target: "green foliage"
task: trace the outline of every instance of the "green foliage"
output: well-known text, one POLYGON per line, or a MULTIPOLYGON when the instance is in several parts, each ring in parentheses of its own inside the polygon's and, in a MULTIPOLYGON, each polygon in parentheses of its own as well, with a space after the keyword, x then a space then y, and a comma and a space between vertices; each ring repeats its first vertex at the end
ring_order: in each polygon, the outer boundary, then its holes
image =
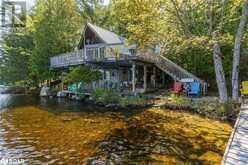
POLYGON ((50 57, 66 52, 71 51, 76 46, 78 41, 80 37, 81 20, 80 15, 78 9, 74 0, 62 0, 58 1, 50 0, 38 0, 35 6, 34 10, 33 23, 34 33, 33 38, 34 36, 35 47, 31 61, 32 75, 37 76, 39 80, 44 80, 50 78, 52 75, 49 68, 50 62, 49 63, 50 57))
POLYGON ((147 103, 147 99, 146 99, 142 96, 129 96, 121 98, 120 105, 122 105, 124 107, 130 105, 146 105, 147 103))
POLYGON ((32 84, 37 85, 40 81, 51 78, 54 74, 51 72, 49 67, 50 63, 50 57, 62 53, 70 51, 77 45, 80 37, 82 19, 79 13, 78 8, 74 0, 62 0, 58 1, 48 0, 38 0, 32 11, 32 17, 27 16, 26 28, 18 31, 14 29, 4 38, 4 43, 3 47, 4 51, 4 56, 0 59, 1 67, 0 75, 1 79, 1 82, 10 83, 14 84, 17 81, 27 81, 27 84, 32 84))
POLYGON ((99 26, 108 28, 113 22, 112 22, 111 18, 111 14, 110 5, 102 5, 99 0, 77 0, 77 5, 78 3, 80 13, 84 23, 86 24, 88 22, 95 24, 99 26))
MULTIPOLYGON (((221 43, 221 48, 223 64, 227 78, 230 79, 231 72, 234 38, 238 25, 243 1, 241 0, 226 1, 202 0, 190 0, 186 1, 176 0, 156 0, 152 1, 140 0, 113 0, 113 14, 115 30, 127 37, 130 42, 136 42, 141 48, 152 43, 160 43, 161 47, 161 53, 191 72, 205 80, 211 84, 211 87, 215 87, 216 85, 213 61, 213 52, 212 48, 213 44, 212 33, 218 31, 220 35, 217 39, 221 43)), ((247 65, 247 44, 242 46, 243 50, 241 56, 241 72, 242 72, 241 76, 245 77, 248 70, 247 65)), ((244 43, 248 42, 248 30, 247 28, 244 37, 244 43)))
POLYGON ((3 48, 4 50, 4 55, 0 60, 1 67, 0 74, 0 79, 1 83, 11 83, 13 84, 17 81, 25 81, 29 84, 37 85, 39 82, 47 79, 56 77, 57 75, 49 69, 50 61, 50 57, 63 53, 72 51, 76 47, 81 36, 83 23, 90 22, 100 25, 105 25, 109 26, 110 22, 108 20, 110 14, 109 6, 100 5, 98 1, 80 0, 76 1, 72 0, 61 0, 57 1, 51 0, 38 0, 32 10, 32 15, 26 15, 27 20, 25 29, 16 33, 15 29, 11 30, 10 33, 5 40, 3 48))
POLYGON ((65 79, 64 79, 66 83, 77 83, 81 82, 88 83, 99 80, 102 76, 101 72, 93 70, 90 67, 86 66, 79 66, 75 68, 67 74, 65 75, 65 79))
POLYGON ((146 1, 148 0, 114 0, 113 3, 113 19, 115 23, 116 21, 115 26, 116 30, 123 34, 131 43, 134 42, 139 45, 140 48, 143 48, 148 45, 157 41, 159 34, 160 31, 163 27, 161 23, 161 12, 159 12, 160 0, 146 1))
POLYGON ((5 83, 6 84, 15 84, 15 82, 20 81, 22 81, 25 85, 27 82, 30 78, 29 71, 30 73, 29 63, 30 57, 32 53, 32 50, 34 46, 32 38, 30 33, 23 31, 18 31, 16 30, 4 37, 3 43, 3 47, 4 51, 0 59, 0 81, 5 83))
POLYGON ((170 98, 172 103, 176 105, 185 106, 190 105, 190 100, 188 98, 176 95, 177 94, 171 94, 170 98))
POLYGON ((113 89, 109 89, 99 88, 95 90, 94 90, 92 94, 93 99, 99 102, 108 103, 119 103, 120 99, 120 96, 119 96, 117 91, 113 89))
MULTIPOLYGON (((125 96, 123 97, 119 96, 117 91, 113 89, 109 89, 99 88, 95 90, 94 90, 92 94, 93 99, 98 102, 102 102, 106 104, 111 104, 111 103, 115 104, 119 104, 123 107, 125 107, 129 105, 145 105, 149 102, 148 101, 145 97, 141 95, 133 96, 125 96)), ((151 101, 150 99, 149 101, 151 101)))

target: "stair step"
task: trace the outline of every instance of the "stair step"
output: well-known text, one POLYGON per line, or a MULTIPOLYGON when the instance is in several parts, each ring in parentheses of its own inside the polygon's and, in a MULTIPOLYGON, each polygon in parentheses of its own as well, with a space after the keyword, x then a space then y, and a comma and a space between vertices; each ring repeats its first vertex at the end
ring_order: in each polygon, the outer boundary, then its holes
POLYGON ((192 74, 181 67, 165 57, 160 55, 156 55, 157 59, 158 57, 157 61, 155 58, 154 61, 155 65, 162 70, 171 76, 175 79, 177 80, 181 80, 183 78, 192 78, 199 81, 203 85, 206 83, 204 82, 197 77, 192 74))

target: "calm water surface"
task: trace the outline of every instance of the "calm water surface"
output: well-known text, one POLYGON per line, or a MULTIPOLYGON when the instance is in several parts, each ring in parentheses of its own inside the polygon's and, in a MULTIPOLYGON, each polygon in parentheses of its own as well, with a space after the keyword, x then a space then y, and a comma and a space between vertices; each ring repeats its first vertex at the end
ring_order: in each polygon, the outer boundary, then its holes
POLYGON ((169 164, 220 164, 221 158, 231 131, 231 126, 227 123, 209 119, 188 113, 157 109, 133 110, 117 112, 106 111, 100 108, 87 106, 82 103, 59 99, 44 99, 32 96, 16 95, 0 95, 0 158, 5 159, 21 159, 25 160, 25 164, 51 164, 55 165, 64 164, 72 165, 83 164, 153 164, 157 165, 169 164))

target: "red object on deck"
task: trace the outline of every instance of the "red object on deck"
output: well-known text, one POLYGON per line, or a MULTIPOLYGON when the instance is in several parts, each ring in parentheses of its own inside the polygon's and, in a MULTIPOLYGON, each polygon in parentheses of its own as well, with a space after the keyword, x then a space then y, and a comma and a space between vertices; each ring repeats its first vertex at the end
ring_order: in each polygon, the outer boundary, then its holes
POLYGON ((183 84, 180 82, 174 82, 174 84, 172 90, 171 89, 172 92, 177 94, 183 92, 183 84))

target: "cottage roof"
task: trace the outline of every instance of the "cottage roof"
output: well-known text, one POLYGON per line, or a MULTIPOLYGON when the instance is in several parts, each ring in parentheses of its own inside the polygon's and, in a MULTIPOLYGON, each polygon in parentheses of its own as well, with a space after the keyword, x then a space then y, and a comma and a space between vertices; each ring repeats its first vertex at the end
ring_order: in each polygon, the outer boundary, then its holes
POLYGON ((124 43, 124 39, 119 36, 113 32, 107 30, 92 24, 91 23, 87 23, 86 28, 88 27, 98 35, 98 37, 99 37, 107 44, 122 44, 124 43))

